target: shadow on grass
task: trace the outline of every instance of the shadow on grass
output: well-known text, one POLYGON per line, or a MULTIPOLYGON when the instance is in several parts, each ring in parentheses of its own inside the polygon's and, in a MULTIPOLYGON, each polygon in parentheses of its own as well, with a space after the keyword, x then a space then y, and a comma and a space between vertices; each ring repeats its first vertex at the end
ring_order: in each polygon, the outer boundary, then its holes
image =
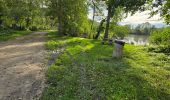
MULTIPOLYGON (((160 99, 161 100, 167 100, 170 98, 170 94, 168 93, 169 87, 156 85, 160 83, 151 82, 153 79, 158 81, 157 77, 153 78, 149 78, 152 80, 148 80, 147 76, 152 76, 151 72, 143 68, 141 62, 135 62, 139 59, 134 58, 131 52, 125 50, 125 56, 121 59, 114 59, 111 57, 113 49, 112 46, 105 45, 101 45, 101 42, 99 41, 84 39, 75 39, 62 37, 61 40, 67 39, 66 45, 67 43, 66 51, 67 53, 63 55, 60 59, 62 64, 54 65, 59 67, 52 69, 49 73, 48 80, 51 85, 44 93, 42 100, 47 100, 51 98, 50 100, 61 99, 66 99, 83 100, 81 99, 88 100, 101 100, 106 99, 111 100, 109 99, 118 100, 122 99, 135 100, 148 100, 152 99, 156 100, 160 99)), ((146 67, 147 69, 147 64, 146 67)))
POLYGON ((88 72, 92 74, 93 75, 88 78, 93 77, 95 81, 93 81, 95 94, 104 99, 131 99, 143 100, 154 99, 166 100, 170 98, 170 94, 168 94, 165 88, 166 87, 158 87, 148 81, 144 76, 151 73, 145 70, 144 70, 141 65, 132 60, 128 60, 133 58, 130 53, 126 51, 124 58, 120 59, 115 59, 111 58, 112 51, 112 47, 103 46, 98 43, 90 50, 86 54, 85 58, 91 59, 92 62, 89 62, 93 65, 91 67, 87 67, 87 70, 93 70, 88 72), (141 67, 135 67, 135 65, 137 66, 141 66, 141 67), (92 69, 95 67, 95 70, 92 69))

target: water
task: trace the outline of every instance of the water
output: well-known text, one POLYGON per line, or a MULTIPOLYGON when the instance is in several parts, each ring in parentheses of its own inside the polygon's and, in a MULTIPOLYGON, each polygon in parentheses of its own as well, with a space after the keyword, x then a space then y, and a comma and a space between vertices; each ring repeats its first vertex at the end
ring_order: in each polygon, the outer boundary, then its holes
POLYGON ((129 35, 126 37, 125 37, 124 41, 127 43, 137 45, 149 45, 149 35, 135 35, 131 34, 129 35))

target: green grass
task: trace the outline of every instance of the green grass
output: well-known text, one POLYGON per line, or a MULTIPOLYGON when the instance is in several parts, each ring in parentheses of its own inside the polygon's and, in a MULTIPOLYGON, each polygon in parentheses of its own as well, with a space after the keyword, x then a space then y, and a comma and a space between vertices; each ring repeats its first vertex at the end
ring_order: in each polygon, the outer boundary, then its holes
POLYGON ((15 39, 17 37, 23 36, 28 34, 32 32, 30 31, 14 31, 8 30, 10 31, 0 31, 0 42, 10 40, 11 39, 15 39))
POLYGON ((60 50, 61 48, 65 48, 65 51, 62 52, 56 60, 55 64, 49 67, 47 73, 46 72, 48 86, 43 93, 41 100, 168 100, 170 97, 170 57, 162 53, 148 52, 146 47, 139 46, 125 45, 124 56, 122 59, 114 59, 111 57, 113 49, 113 46, 101 45, 101 41, 97 41, 88 39, 68 37, 58 37, 54 35, 56 33, 50 33, 48 36, 49 40, 46 45, 48 49, 55 50, 60 50))

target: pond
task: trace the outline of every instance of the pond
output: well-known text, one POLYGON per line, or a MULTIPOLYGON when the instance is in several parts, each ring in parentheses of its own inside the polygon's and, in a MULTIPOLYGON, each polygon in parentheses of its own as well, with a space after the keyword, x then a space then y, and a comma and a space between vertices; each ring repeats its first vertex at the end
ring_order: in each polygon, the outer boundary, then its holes
POLYGON ((149 45, 149 35, 137 35, 132 34, 128 35, 127 37, 125 37, 124 41, 127 43, 137 45, 149 45))

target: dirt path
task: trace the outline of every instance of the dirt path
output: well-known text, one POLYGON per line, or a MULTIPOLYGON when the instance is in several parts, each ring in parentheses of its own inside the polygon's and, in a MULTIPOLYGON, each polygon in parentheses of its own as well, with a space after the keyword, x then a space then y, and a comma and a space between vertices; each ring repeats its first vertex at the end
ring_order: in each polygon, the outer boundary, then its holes
POLYGON ((44 73, 43 69, 44 65, 46 52, 44 48, 45 38, 45 33, 36 32, 27 36, 21 37, 15 40, 7 41, 9 42, 0 43, 0 100, 34 100, 38 98, 41 93, 44 86, 44 73))

